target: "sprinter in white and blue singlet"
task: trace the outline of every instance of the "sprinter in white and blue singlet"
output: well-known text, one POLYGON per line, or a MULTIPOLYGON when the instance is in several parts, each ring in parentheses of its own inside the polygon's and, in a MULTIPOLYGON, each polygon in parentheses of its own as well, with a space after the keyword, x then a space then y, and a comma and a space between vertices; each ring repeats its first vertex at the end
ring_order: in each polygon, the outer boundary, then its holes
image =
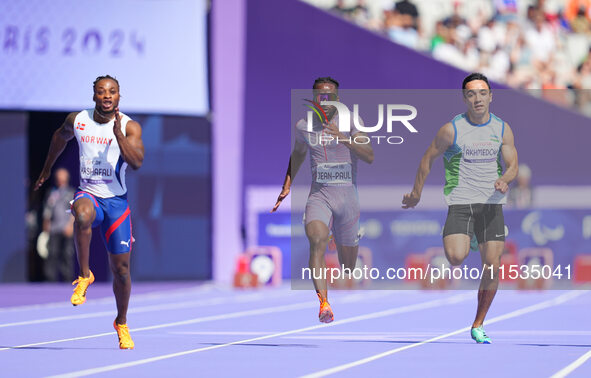
POLYGON ((489 112, 489 106, 492 101, 492 94, 488 80, 483 74, 473 73, 465 78, 462 85, 463 99, 467 106, 467 112, 455 117, 441 128, 421 160, 412 192, 404 195, 402 202, 404 208, 413 208, 418 204, 426 178, 430 171, 433 162, 438 156, 444 155, 445 177, 444 195, 449 208, 443 234, 443 241, 446 257, 453 266, 460 265, 469 254, 471 237, 475 235, 479 246, 484 272, 478 294, 478 305, 475 319, 471 329, 471 337, 478 343, 492 343, 483 328, 484 320, 498 288, 500 259, 504 249, 505 229, 502 207, 506 202, 507 185, 517 176, 518 162, 513 133, 509 125, 498 117, 489 112), (501 162, 501 158, 505 164, 504 174, 501 162))
POLYGON ((327 283, 325 277, 313 272, 325 272, 326 264, 324 256, 327 247, 331 228, 333 234, 340 262, 346 268, 354 270, 358 255, 359 223, 360 212, 356 181, 358 158, 367 163, 372 163, 374 156, 371 144, 356 143, 354 137, 366 136, 351 124, 350 132, 339 132, 336 107, 320 105, 322 101, 338 101, 338 82, 330 77, 322 77, 315 80, 313 87, 313 102, 322 108, 324 118, 322 122, 314 118, 312 125, 312 130, 308 130, 307 123, 304 119, 299 120, 295 127, 295 143, 286 174, 282 190, 272 211, 276 210, 289 193, 292 181, 309 151, 313 179, 305 210, 305 229, 310 245, 309 267, 312 272, 312 278, 320 303, 319 322, 330 323, 335 318, 327 298, 327 283))
POLYGON ((131 280, 129 272, 130 257, 133 241, 130 211, 127 199, 127 188, 125 182, 125 173, 128 165, 135 169, 139 169, 143 163, 144 149, 141 136, 142 132, 140 124, 119 111, 120 89, 116 79, 108 75, 98 77, 93 84, 95 108, 69 114, 60 128, 54 133, 44 167, 35 185, 36 190, 50 177, 52 167, 70 139, 76 138, 79 147, 80 177, 80 187, 74 196, 71 210, 74 217, 74 239, 80 271, 71 301, 74 306, 85 303, 88 286, 94 282, 94 276, 89 266, 89 251, 93 228, 98 226, 109 254, 109 261, 114 279, 113 286, 117 307, 117 316, 113 324, 118 336, 120 349, 133 349, 134 344, 129 334, 126 317, 131 288, 131 280))

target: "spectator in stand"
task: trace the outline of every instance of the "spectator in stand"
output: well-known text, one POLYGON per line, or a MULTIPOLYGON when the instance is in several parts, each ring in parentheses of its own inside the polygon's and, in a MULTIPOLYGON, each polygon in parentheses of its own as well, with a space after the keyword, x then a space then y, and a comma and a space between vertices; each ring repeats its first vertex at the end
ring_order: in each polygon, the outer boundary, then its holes
POLYGON ((392 41, 403 45, 410 48, 416 49, 418 45, 419 34, 418 29, 418 10, 414 4, 407 0, 403 0, 396 3, 393 11, 389 13, 386 24, 388 35, 392 41))
POLYGON ((430 51, 433 52, 438 45, 442 43, 445 43, 446 38, 446 34, 448 33, 447 27, 444 25, 443 21, 437 21, 437 23, 435 27, 435 34, 432 38, 430 44, 430 51))
POLYGON ((526 40, 532 50, 534 59, 542 63, 547 63, 551 61, 556 45, 555 38, 544 18, 544 14, 540 10, 536 10, 533 17, 534 26, 529 28, 526 32, 525 35, 526 40))

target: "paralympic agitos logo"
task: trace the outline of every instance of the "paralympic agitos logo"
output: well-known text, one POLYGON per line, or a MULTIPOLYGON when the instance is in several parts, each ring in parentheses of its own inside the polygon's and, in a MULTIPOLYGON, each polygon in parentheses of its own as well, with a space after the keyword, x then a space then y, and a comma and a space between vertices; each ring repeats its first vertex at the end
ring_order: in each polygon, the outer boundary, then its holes
MULTIPOLYGON (((409 122, 417 117, 417 110, 414 106, 405 104, 378 104, 378 120, 376 124, 372 126, 362 124, 359 115, 359 104, 353 104, 353 125, 359 131, 368 134, 367 136, 354 136, 348 141, 360 144, 368 144, 373 138, 379 145, 381 140, 385 140, 389 144, 402 144, 404 140, 401 136, 375 135, 369 135, 379 131, 383 128, 385 119, 387 133, 392 133, 393 125, 399 122, 411 133, 416 133, 419 131, 409 122), (407 114, 400 114, 400 112, 406 112, 407 114)), ((333 106, 336 110, 338 117, 338 127, 340 132, 351 132, 351 113, 348 107, 344 104, 338 101, 324 100, 317 102, 309 100, 304 100, 311 104, 304 104, 312 110, 307 112, 307 132, 313 132, 313 119, 315 113, 321 123, 329 123, 328 116, 322 106, 333 106)), ((321 135, 320 144, 329 143, 336 138, 330 135, 321 135)))

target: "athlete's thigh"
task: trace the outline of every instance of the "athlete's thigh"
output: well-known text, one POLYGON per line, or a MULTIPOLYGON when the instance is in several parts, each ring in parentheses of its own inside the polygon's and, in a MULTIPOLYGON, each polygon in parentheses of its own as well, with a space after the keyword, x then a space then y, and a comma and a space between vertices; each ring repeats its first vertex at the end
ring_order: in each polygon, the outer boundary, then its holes
POLYGON ((443 231, 444 238, 450 235, 459 234, 467 235, 470 240, 474 232, 474 224, 476 216, 474 205, 452 205, 449 206, 446 220, 443 231))
POLYGON ((359 229, 360 209, 357 191, 354 186, 340 187, 338 196, 336 196, 332 205, 333 211, 333 223, 332 228, 336 244, 348 247, 357 247, 359 240, 359 229))
POLYGON ((105 202, 105 218, 101 226, 103 240, 108 251, 112 254, 123 254, 131 251, 133 242, 131 231, 131 213, 126 199, 121 197, 114 197, 102 200, 105 202))
POLYGON ((307 237, 311 240, 326 239, 327 242, 332 219, 332 211, 328 202, 324 194, 319 191, 316 192, 312 192, 308 198, 304 215, 304 220, 307 237))
POLYGON ((504 217, 502 207, 500 204, 482 204, 482 209, 476 218, 474 229, 478 243, 485 243, 491 241, 500 241, 504 242, 505 238, 505 230, 504 217))
POLYGON ((475 214, 473 205, 451 205, 449 207, 446 221, 443 232, 443 242, 446 255, 449 261, 454 264, 458 264, 464 260, 468 255, 470 250, 470 241, 474 232, 474 222, 475 214))

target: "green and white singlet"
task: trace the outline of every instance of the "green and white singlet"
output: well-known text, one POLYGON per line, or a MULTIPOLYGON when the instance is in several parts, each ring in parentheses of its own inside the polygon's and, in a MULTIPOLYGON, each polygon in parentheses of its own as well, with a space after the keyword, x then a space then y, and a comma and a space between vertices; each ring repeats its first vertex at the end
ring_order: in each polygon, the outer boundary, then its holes
POLYGON ((489 121, 483 124, 475 124, 469 121, 465 113, 457 116, 451 121, 455 131, 454 142, 444 153, 445 178, 444 195, 448 205, 473 204, 506 204, 506 198, 504 194, 494 189, 494 183, 502 174, 502 167, 500 162, 501 150, 505 123, 491 112, 489 121))

